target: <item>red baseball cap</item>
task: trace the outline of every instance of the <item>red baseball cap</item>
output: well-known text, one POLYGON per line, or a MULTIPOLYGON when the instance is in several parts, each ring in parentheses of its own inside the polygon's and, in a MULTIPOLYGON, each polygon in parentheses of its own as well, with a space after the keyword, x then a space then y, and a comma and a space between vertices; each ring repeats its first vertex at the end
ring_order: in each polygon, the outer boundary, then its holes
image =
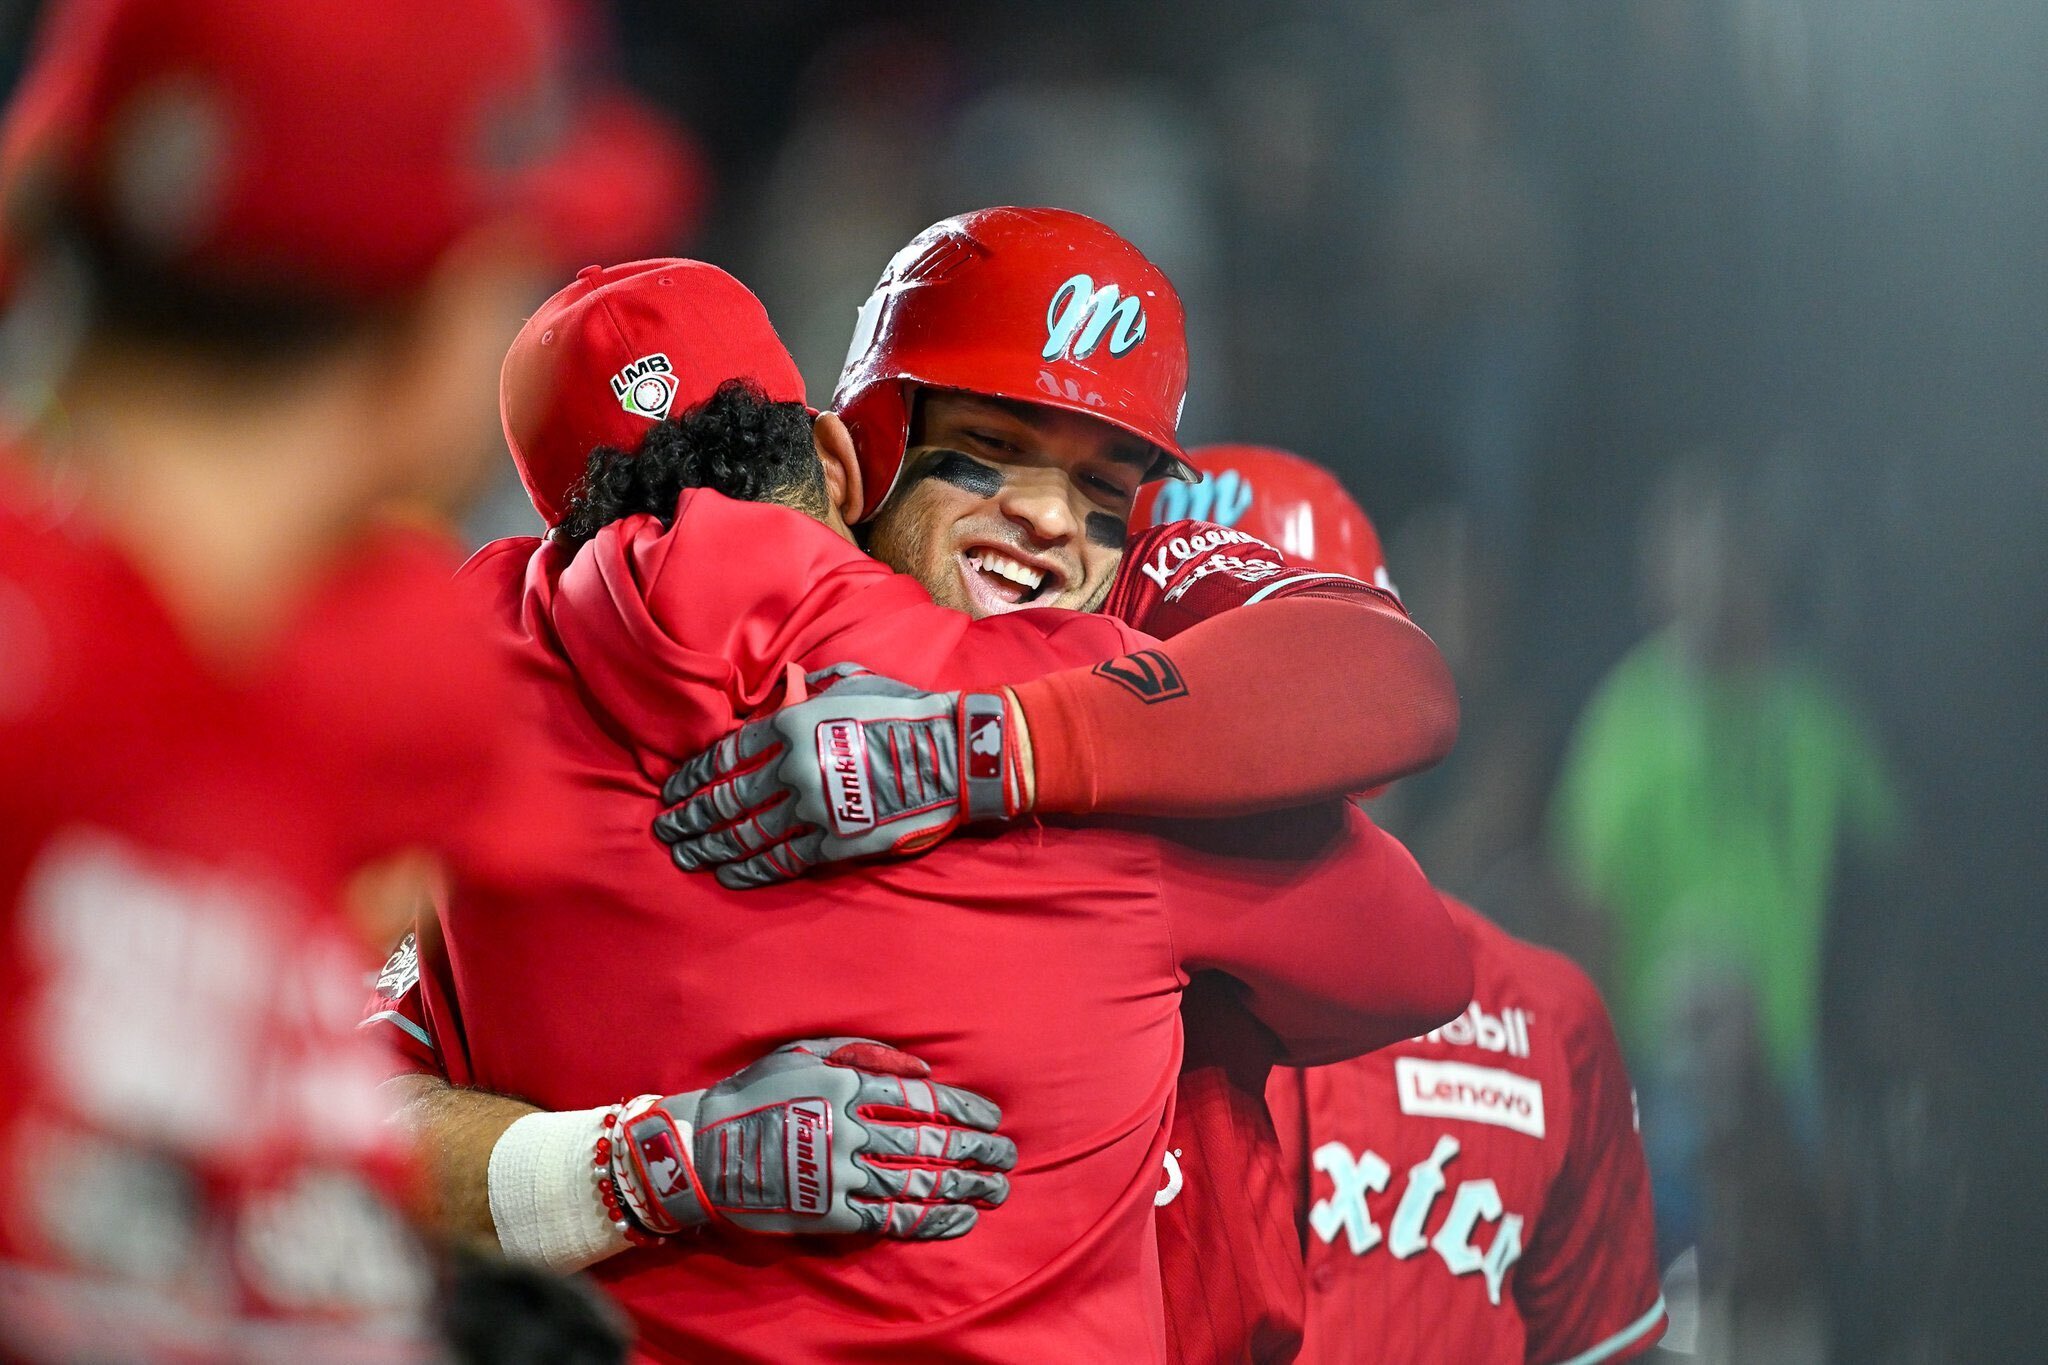
POLYGON ((615 76, 620 64, 606 13, 610 0, 545 0, 564 46, 557 63, 577 76, 574 113, 543 184, 548 217, 561 225, 556 237, 576 248, 553 263, 564 274, 589 260, 617 261, 641 259, 674 251, 699 221, 711 189, 709 165, 697 143, 670 117, 615 76))
POLYGON ((573 115, 560 63, 562 15, 541 0, 58 0, 51 5, 21 88, 9 108, 0 154, 11 225, 31 225, 52 203, 70 203, 134 249, 205 278, 371 299, 399 294, 423 281, 452 243, 479 226, 517 218, 538 229, 543 244, 574 260, 573 244, 554 238, 589 210, 571 201, 575 184, 556 168, 573 115))
POLYGON ((728 379, 748 380, 775 402, 806 402, 803 379, 757 298, 733 276, 704 262, 670 258, 586 268, 533 315, 515 338, 501 370, 500 409, 506 441, 533 505, 550 527, 560 521, 593 447, 602 444, 632 451, 655 423, 703 405, 728 379))
POLYGON ((541 220, 551 225, 549 246, 574 248, 553 263, 563 273, 588 260, 633 260, 675 250, 699 222, 710 194, 710 172, 700 147, 669 118, 623 85, 608 83, 589 87, 579 96, 571 126, 542 183, 541 220))

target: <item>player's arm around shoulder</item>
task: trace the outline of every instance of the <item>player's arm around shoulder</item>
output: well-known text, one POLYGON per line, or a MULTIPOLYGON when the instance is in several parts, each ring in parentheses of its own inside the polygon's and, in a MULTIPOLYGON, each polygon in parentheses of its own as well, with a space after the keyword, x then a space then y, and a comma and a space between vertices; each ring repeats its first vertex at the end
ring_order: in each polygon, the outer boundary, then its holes
POLYGON ((1276 1035, 1290 1065, 1318 1065, 1345 1059, 1427 1031, 1462 1013, 1473 996, 1471 946, 1406 848, 1349 803, 1331 803, 1228 824, 1163 826, 1161 892, 1183 971, 1214 970, 1234 978, 1244 989, 1246 1007, 1276 1035))
POLYGON ((1194 654, 1213 651, 1236 656, 1241 674, 1286 682, 1262 710, 1311 717, 1324 747, 1356 747, 1357 791, 1432 766, 1449 752, 1459 728, 1459 704, 1448 664, 1392 592, 1347 575, 1291 564, 1276 547, 1233 529, 1202 522, 1178 521, 1148 527, 1132 541, 1102 610, 1194 654))
POLYGON ((982 1096, 937 1082, 922 1060, 868 1039, 840 1038, 791 1043, 704 1090, 664 1096, 649 1094, 586 1110, 546 1111, 511 1096, 453 1084, 420 988, 421 958, 438 944, 424 919, 422 940, 407 936, 381 974, 361 1026, 389 1049, 383 1092, 395 1123, 409 1135, 427 1178, 421 1193, 421 1220, 442 1235, 555 1271, 575 1271, 628 1249, 715 1225, 759 1233, 872 1235, 903 1240, 943 1240, 963 1235, 1006 1198, 1016 1149, 1000 1128, 1001 1110, 982 1096))

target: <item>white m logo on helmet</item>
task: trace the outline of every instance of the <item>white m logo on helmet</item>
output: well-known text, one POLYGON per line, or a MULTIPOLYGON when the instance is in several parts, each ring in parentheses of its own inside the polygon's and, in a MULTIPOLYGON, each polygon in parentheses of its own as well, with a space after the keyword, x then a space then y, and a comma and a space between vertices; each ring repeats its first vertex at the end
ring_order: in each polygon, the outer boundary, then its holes
POLYGON ((1145 336, 1146 318, 1138 297, 1122 298, 1119 287, 1109 282, 1098 289, 1088 274, 1077 274, 1063 283, 1052 296, 1047 315, 1048 338, 1042 353, 1042 359, 1085 358, 1094 352, 1108 334, 1110 356, 1121 356, 1135 347, 1145 336))

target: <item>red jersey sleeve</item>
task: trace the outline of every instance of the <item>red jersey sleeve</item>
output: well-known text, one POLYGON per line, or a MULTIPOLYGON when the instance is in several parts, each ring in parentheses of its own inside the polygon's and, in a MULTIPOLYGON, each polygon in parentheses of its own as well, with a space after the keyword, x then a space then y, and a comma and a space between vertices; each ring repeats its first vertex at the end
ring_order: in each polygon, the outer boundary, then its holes
POLYGON ((1569 1150, 1538 1222, 1542 1234, 1531 1241, 1517 1272, 1514 1294, 1525 1324, 1528 1361, 1535 1365, 1627 1360, 1651 1348, 1664 1333, 1665 1313, 1656 1258, 1649 1177, 1637 1122, 1635 1099, 1612 1023, 1594 985, 1575 967, 1569 973, 1576 990, 1567 1033, 1575 1113, 1569 1150))
POLYGON ((1335 803, 1221 824, 1162 826, 1162 892, 1182 971, 1218 970, 1240 983, 1244 1004, 1276 1037, 1288 1062, 1312 1065, 1348 1057, 1427 1031, 1460 1013, 1472 995, 1469 949, 1409 852, 1349 804, 1335 803))

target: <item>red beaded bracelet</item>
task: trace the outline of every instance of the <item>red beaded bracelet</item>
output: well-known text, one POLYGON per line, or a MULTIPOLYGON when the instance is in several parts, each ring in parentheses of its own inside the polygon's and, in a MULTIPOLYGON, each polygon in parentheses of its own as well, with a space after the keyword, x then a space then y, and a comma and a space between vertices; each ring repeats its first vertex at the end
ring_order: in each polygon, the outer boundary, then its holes
POLYGON ((602 1119, 603 1130, 596 1142, 593 1163, 599 1197, 609 1219, 618 1227, 628 1243, 637 1246, 655 1245, 663 1239, 642 1228, 627 1211, 617 1185, 617 1178, 612 1163, 613 1131, 618 1124, 625 1105, 611 1106, 602 1119))

